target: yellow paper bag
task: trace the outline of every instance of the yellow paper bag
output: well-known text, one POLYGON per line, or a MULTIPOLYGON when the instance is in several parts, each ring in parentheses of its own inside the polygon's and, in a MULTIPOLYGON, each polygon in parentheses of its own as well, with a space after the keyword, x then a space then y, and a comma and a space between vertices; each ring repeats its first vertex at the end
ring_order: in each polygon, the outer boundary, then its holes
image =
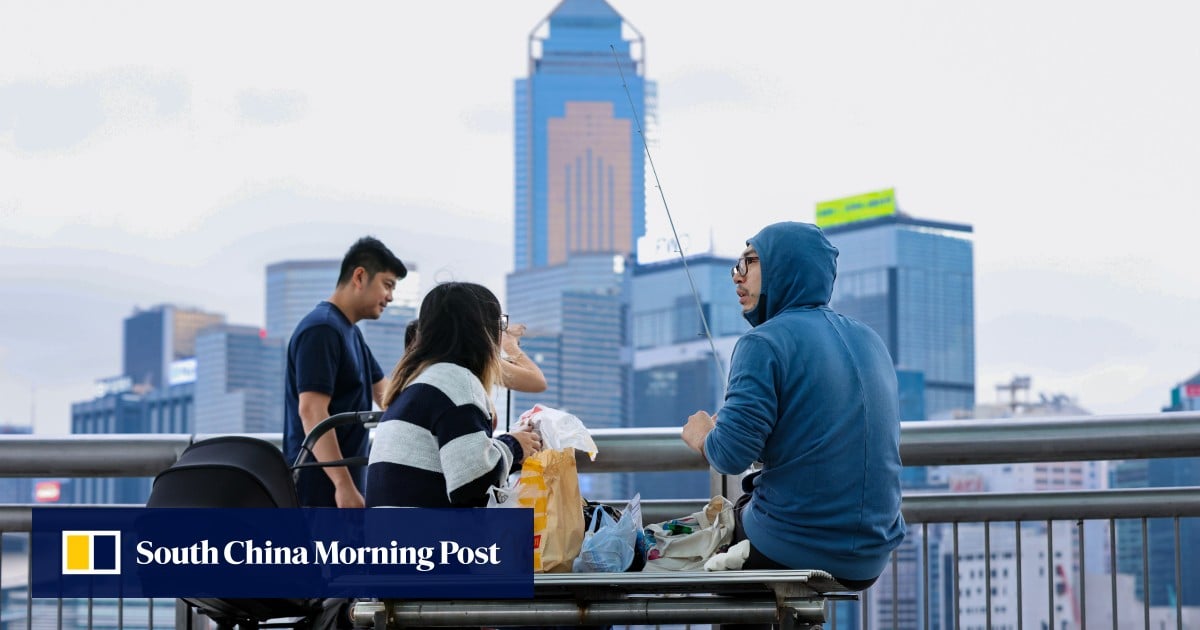
POLYGON ((519 506, 534 508, 534 572, 570 572, 575 557, 579 554, 584 534, 583 511, 574 448, 543 450, 525 459, 518 485, 519 506))

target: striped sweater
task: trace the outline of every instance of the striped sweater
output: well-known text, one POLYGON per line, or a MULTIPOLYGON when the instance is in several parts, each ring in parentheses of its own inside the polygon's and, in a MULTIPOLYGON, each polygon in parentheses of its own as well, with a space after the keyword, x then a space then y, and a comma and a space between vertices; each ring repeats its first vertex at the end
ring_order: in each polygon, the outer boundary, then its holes
POLYGON ((518 469, 522 455, 520 445, 509 434, 491 438, 491 421, 487 393, 478 379, 466 368, 450 363, 438 363, 427 368, 408 385, 387 408, 377 428, 369 456, 365 499, 368 507, 392 506, 407 507, 484 507, 487 502, 487 490, 491 485, 501 486, 510 472, 518 469))

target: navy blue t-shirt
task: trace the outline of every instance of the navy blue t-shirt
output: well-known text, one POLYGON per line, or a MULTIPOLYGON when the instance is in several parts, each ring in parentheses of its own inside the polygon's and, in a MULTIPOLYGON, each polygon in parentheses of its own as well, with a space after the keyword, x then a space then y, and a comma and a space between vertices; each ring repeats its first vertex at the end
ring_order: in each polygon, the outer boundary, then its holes
MULTIPOLYGON (((285 398, 284 454, 289 465, 294 462, 305 436, 305 430, 299 414, 299 395, 303 392, 319 392, 330 396, 329 414, 372 410, 373 384, 384 378, 382 371, 360 332, 336 306, 324 300, 298 324, 291 337, 288 348, 285 398)), ((323 469, 313 468, 302 470, 297 488, 301 506, 320 507, 335 507, 334 487, 323 469)), ((368 448, 368 433, 359 423, 335 429, 343 457, 366 456, 368 448)), ((364 491, 365 467, 353 467, 348 470, 360 492, 364 491)))

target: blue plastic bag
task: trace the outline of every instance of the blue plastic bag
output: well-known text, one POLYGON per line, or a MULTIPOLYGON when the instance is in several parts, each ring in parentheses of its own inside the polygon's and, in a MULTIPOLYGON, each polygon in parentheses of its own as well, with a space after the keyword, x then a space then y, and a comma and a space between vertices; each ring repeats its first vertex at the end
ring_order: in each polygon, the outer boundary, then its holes
MULTIPOLYGON (((633 562, 638 531, 641 527, 640 520, 640 509, 626 509, 617 521, 604 509, 594 509, 591 521, 588 525, 580 552, 573 564, 573 571, 578 573, 587 572, 622 572, 627 570, 633 562)), ((636 496, 634 502, 639 501, 636 496)))

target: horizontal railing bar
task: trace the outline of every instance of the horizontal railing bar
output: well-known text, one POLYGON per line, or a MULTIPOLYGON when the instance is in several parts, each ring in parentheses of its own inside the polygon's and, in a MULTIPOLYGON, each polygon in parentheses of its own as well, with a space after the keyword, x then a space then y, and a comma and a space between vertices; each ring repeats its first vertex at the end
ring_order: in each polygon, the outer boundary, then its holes
MULTIPOLYGON (((696 598, 640 599, 578 603, 573 600, 487 601, 448 601, 392 602, 390 621, 398 626, 498 626, 521 625, 639 625, 748 622, 763 623, 779 621, 779 607, 774 600, 743 600, 736 598, 696 598)), ((825 622, 824 600, 784 599, 783 605, 795 613, 797 622, 808 624, 825 622)), ((352 615, 357 626, 372 623, 376 612, 385 610, 383 602, 362 602, 355 605, 352 615)))
POLYGON ((906 494, 903 498, 902 511, 908 523, 944 523, 957 522, 974 523, 988 521, 1087 520, 1118 518, 1143 518, 1200 517, 1200 487, 1173 487, 1169 488, 1147 488, 1015 493, 906 494))
MULTIPOLYGON (((908 466, 1073 461, 1094 461, 1195 456, 1200 450, 1200 412, 1171 412, 1137 415, 954 421, 902 422, 900 449, 903 462, 908 466)), ((80 434, 64 436, 0 435, 0 477, 124 477, 153 476, 171 464, 192 441, 212 436, 177 434, 133 434, 111 435, 80 434)), ((705 461, 680 441, 680 427, 597 429, 591 433, 601 454, 594 463, 583 453, 577 454, 580 473, 708 470, 705 461)), ((282 437, 277 434, 251 434, 279 445, 282 437)))
POLYGON ((36 508, 59 509, 86 507, 123 508, 139 508, 145 506, 134 504, 107 504, 103 505, 57 504, 36 505, 20 504, 0 504, 0 532, 30 532, 32 528, 32 510, 36 508))
MULTIPOLYGON (((219 434, 75 434, 58 436, 16 435, 0 435, 0 477, 152 477, 170 466, 193 441, 214 437, 219 434)), ((250 437, 264 439, 280 447, 282 434, 244 434, 250 437)))
MULTIPOLYGON (((904 494, 902 511, 908 523, 942 523, 959 522, 972 523, 988 521, 1085 520, 1140 518, 1200 517, 1200 487, 1154 488, 1066 491, 1060 492, 925 494, 904 494)), ((643 500, 641 504, 643 523, 661 522, 693 513, 703 508, 708 499, 671 499, 667 500, 643 500)), ((49 507, 59 510, 80 505, 0 505, 0 531, 25 532, 31 530, 31 516, 33 507, 49 507)), ((624 507, 624 501, 605 501, 616 507, 624 507)), ((139 505, 106 505, 102 507, 143 507, 139 505)))
POLYGON ((933 421, 907 422, 901 425, 901 457, 906 466, 1077 461, 1097 461, 1158 458, 1190 457, 1200 453, 1200 412, 1168 412, 1135 415, 1059 417, 1022 419, 933 421))

